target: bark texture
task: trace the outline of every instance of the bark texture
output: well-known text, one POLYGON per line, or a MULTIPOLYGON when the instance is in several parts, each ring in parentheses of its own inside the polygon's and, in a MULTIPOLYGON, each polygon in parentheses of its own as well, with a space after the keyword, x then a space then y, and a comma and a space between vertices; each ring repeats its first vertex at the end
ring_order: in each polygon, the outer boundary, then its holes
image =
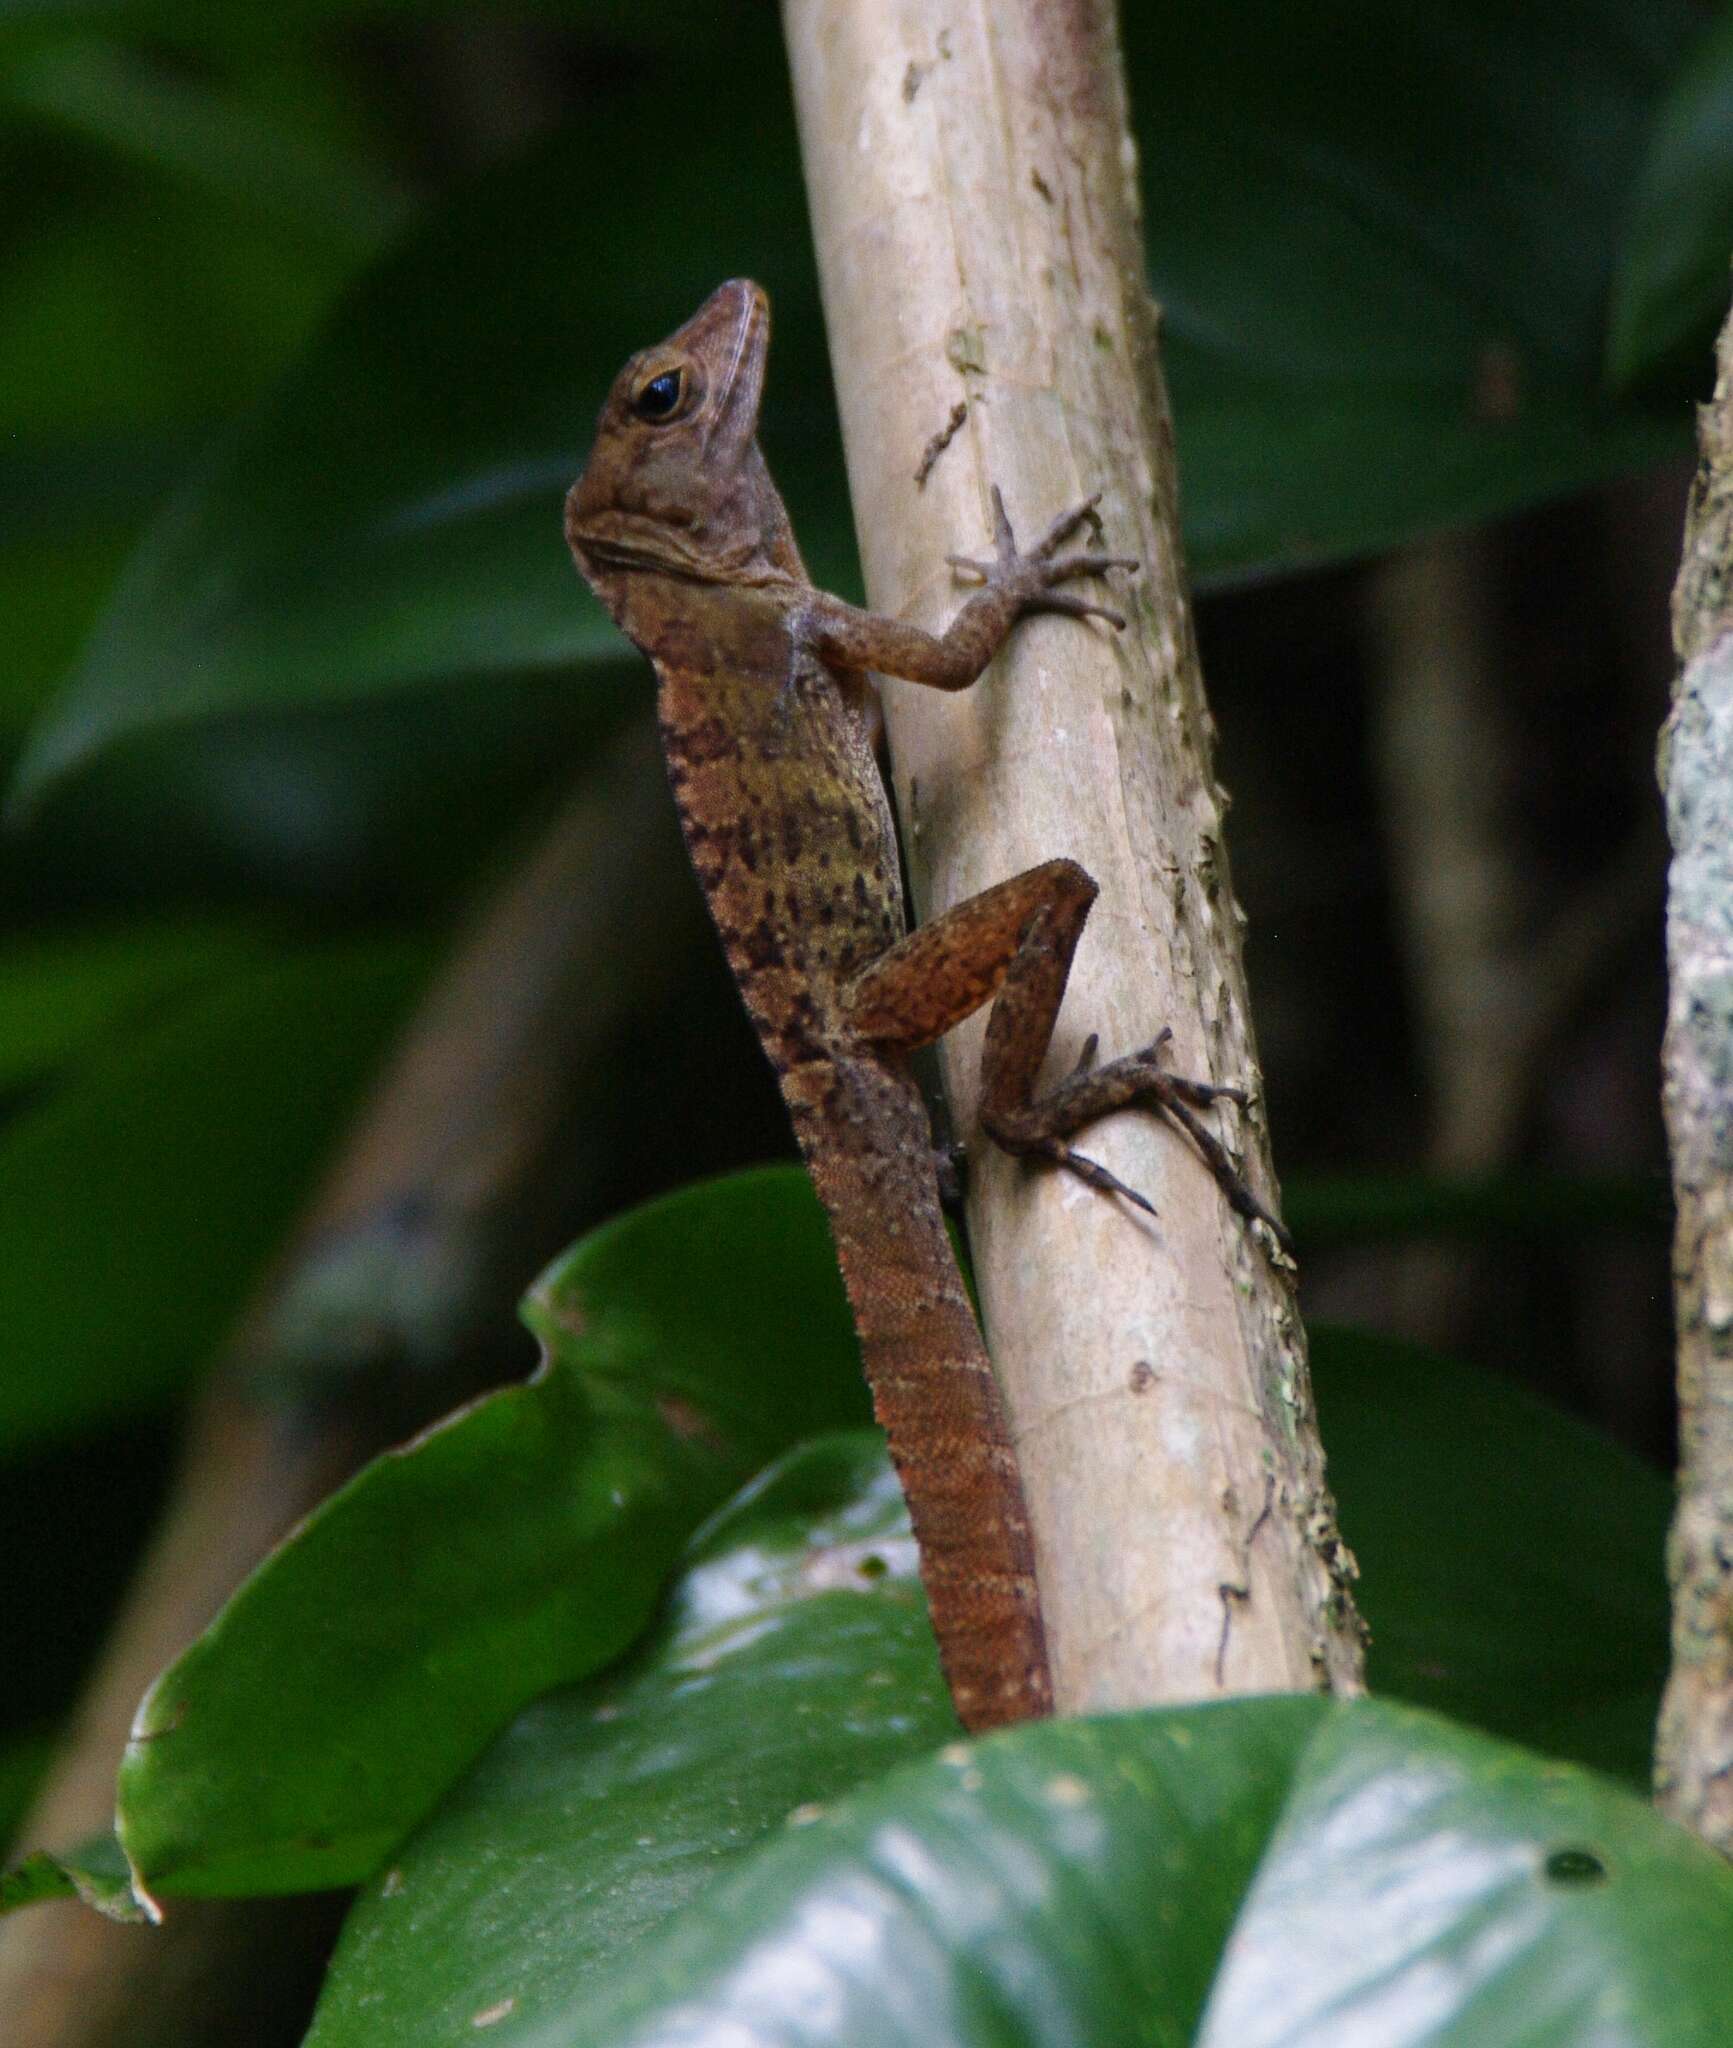
MULTIPOLYGON (((1022 536, 1098 489, 1107 546, 1140 557, 1144 572, 1112 597, 1132 615, 1126 634, 1061 618, 1027 622, 981 684, 955 698, 887 683, 886 714, 912 885, 923 917, 1056 854, 1077 857, 1103 887, 1075 966, 1051 1072, 1063 1073, 1093 1030, 1106 1059, 1172 1029, 1176 1072, 1258 1085, 1212 747, 1179 545, 1173 443, 1144 268, 1137 180, 1112 7, 1089 0, 957 10, 922 0, 785 0, 784 13, 858 531, 873 605, 936 626, 959 604, 946 553, 980 553, 996 482, 1022 536)), ((970 1225, 989 1343, 1005 1388, 1030 1509, 1061 1712, 1267 1690, 1359 1686, 1362 1640, 1316 1432, 1291 1275, 1238 1221, 1181 1137, 1134 1111, 1095 1126, 1082 1147, 1156 1202, 1153 1222, 1085 1187, 970 1145, 970 1225)), ((946 1042, 944 1073, 965 1141, 974 1130, 980 1022, 946 1042)), ((1266 1199, 1273 1187, 1261 1110, 1221 1126, 1266 1199)))
POLYGON ((1681 1452, 1679 1495, 1668 1557, 1673 1603, 1673 1657, 1656 1744, 1656 1796, 1662 1807, 1726 1854, 1733 1855, 1733 324, 1720 335, 1716 396, 1700 417, 1701 461, 1690 504, 1673 623, 1681 670, 1661 745, 1660 772, 1674 852, 1668 895, 1669 1008, 1664 1051, 1664 1098, 1677 1212, 1674 1258, 1681 1452))

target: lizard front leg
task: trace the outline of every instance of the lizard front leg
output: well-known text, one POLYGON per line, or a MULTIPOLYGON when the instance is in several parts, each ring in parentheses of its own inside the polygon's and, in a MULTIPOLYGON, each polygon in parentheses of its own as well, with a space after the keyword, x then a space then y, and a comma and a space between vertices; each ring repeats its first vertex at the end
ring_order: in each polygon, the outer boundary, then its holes
POLYGON ((942 634, 850 605, 824 592, 810 592, 791 622, 796 647, 811 649, 833 669, 857 672, 871 670, 946 690, 962 690, 977 680, 1020 618, 1042 612, 1101 619, 1118 629, 1126 623, 1121 613, 1057 587, 1077 579, 1138 567, 1136 559, 1098 552, 1060 554, 1061 547, 1085 522, 1093 521, 1099 493, 1062 515, 1027 553, 1019 550, 998 488, 992 488, 995 556, 990 563, 953 555, 948 561, 980 578, 982 583, 942 634))
POLYGON ((984 891, 922 926, 862 970, 846 990, 844 1012, 849 1027, 878 1048, 905 1052, 931 1042, 993 998, 982 1056, 981 1123, 988 1136, 1010 1153, 1047 1158, 1103 1191, 1122 1195, 1153 1214, 1149 1200, 1068 1144, 1068 1137, 1105 1114, 1141 1103, 1156 1108, 1190 1138, 1236 1214, 1265 1224, 1286 1252, 1293 1244, 1283 1225, 1259 1202, 1219 1140, 1194 1112, 1222 1099, 1244 1105, 1243 1091, 1173 1075, 1162 1061, 1168 1031, 1140 1051, 1092 1068, 1093 1039, 1075 1073, 1042 1097, 1033 1091, 1051 1041, 1076 946, 1098 888, 1074 860, 1055 859, 984 891))

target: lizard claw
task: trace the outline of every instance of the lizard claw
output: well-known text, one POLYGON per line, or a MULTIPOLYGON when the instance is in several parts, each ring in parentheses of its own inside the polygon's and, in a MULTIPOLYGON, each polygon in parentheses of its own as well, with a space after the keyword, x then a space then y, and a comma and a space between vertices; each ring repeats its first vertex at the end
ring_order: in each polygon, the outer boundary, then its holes
POLYGON ((1032 552, 1037 559, 1046 560, 1081 526, 1087 522, 1097 542, 1101 539, 1102 525, 1098 510, 1102 493, 1097 491, 1054 521, 1032 552))
POLYGON ((995 549, 1002 564, 1009 566, 1016 561, 1016 548, 1014 532, 1005 507, 1002 494, 998 486, 993 484, 990 491, 993 520, 995 549))
POLYGON ((1028 601, 1027 610, 1045 613, 1055 613, 1084 618, 1099 618, 1119 630, 1123 630, 1127 622, 1123 614, 1112 608, 1050 591, 1028 601))
POLYGON ((1158 1214, 1152 1202, 1097 1162, 1077 1152, 1060 1140, 1051 1140, 1039 1147, 1041 1154, 1071 1172, 1088 1185, 1101 1192, 1121 1196, 1152 1217, 1158 1214))

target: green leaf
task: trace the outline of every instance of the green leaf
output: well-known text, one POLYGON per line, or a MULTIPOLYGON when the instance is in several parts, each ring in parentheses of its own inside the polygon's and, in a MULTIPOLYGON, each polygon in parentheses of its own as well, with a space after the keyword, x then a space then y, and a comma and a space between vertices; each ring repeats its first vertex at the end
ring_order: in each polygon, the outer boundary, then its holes
POLYGON ((45 1730, 23 1733, 10 1730, 0 1742, 0 1843, 10 1843, 53 1756, 54 1744, 52 1734, 45 1730))
POLYGON ((332 1886, 366 1877, 523 1703, 618 1656, 644 1627, 679 1549, 696 1524, 775 1452, 811 1431, 860 1420, 866 1403, 851 1328, 817 1204, 795 1176, 773 1170, 660 1200, 586 1239, 541 1281, 525 1307, 545 1360, 530 1382, 492 1394, 364 1471, 299 1530, 156 1685, 141 1708, 120 1778, 120 1835, 144 1889, 223 1894, 332 1886))
POLYGON ((696 1539, 667 1617, 628 1662, 588 1685, 556 1693, 528 1708, 354 1905, 307 2046, 355 2048, 385 2040, 461 2040, 480 2014, 510 1996, 516 2029, 576 1998, 592 1974, 784 1826, 810 1823, 820 1805, 955 1736, 958 1730, 938 1666, 902 1499, 876 1431, 817 1439, 773 1466, 696 1539))
POLYGON ((113 1833, 104 1833, 59 1856, 37 1850, 0 1874, 0 1916, 49 1899, 75 1897, 106 1917, 125 1922, 141 1922, 148 1917, 133 1896, 130 1870, 113 1833))
POLYGON ((345 1109, 368 1074, 427 956, 419 942, 313 946, 190 994, 134 1033, 82 1062, 73 1076, 0 1128, 0 1322, 8 1336, 0 1379, 0 1454, 69 1433, 100 1417, 140 1412, 180 1390, 203 1368, 293 1215, 345 1109))
POLYGON ((373 270, 274 399, 167 508, 143 543, 59 705, 19 773, 28 795, 85 754, 137 726, 240 708, 319 701, 492 672, 580 665, 586 687, 612 687, 620 674, 618 634, 576 577, 561 538, 561 506, 604 391, 629 353, 688 314, 717 282, 718 251, 773 286, 782 336, 768 446, 822 577, 849 582, 852 557, 793 130, 773 40, 749 31, 732 59, 665 70, 455 199, 373 270), (707 118, 719 93, 730 99, 730 122, 707 118), (648 143, 682 122, 678 148, 648 143))
MULTIPOLYGON (((360 1899, 348 1924, 308 2048, 342 2048, 382 2040, 454 2040, 509 1998, 514 2031, 529 2027, 557 2000, 577 2001, 604 1963, 655 1954, 642 1936, 746 1855, 794 1808, 809 1823, 813 1805, 879 1773, 898 1704, 917 1709, 907 1737, 935 1743, 948 1731, 926 1714, 936 1680, 929 1635, 906 1605, 831 1590, 855 1575, 865 1546, 892 1563, 882 1587, 909 1586, 908 1529, 877 1440, 822 1442, 793 1454, 712 1528, 664 1626, 612 1677, 530 1707, 360 1899), (779 1573, 760 1563, 767 1543, 787 1560, 779 1573)), ((1447 1706, 1557 1744, 1563 1754, 1618 1762, 1641 1783, 1665 1650, 1665 1610, 1658 1554, 1667 1512, 1666 1484, 1587 1430, 1483 1374, 1354 1332, 1324 1331, 1315 1342, 1319 1398, 1345 1517, 1367 1569, 1374 1683, 1412 1701, 1447 1706), (1623 1725, 1627 1687, 1636 1684, 1641 1718, 1623 1725)))
POLYGON ((1495 1377, 1387 1337, 1323 1327, 1313 1332, 1313 1369, 1321 1428, 1345 1533, 1363 1568, 1358 1596, 1372 1631, 1368 1673, 1375 1689, 1469 1720, 1486 1729, 1647 1784, 1652 1734, 1667 1657, 1668 1623, 1663 1557, 1672 1501, 1667 1480, 1591 1429, 1495 1377))
MULTIPOLYGON (((496 1395, 361 1475, 255 1578, 157 1691, 123 1779, 126 1838, 147 1883, 168 1893, 292 1889, 364 1877, 433 1805, 517 1707, 553 1686, 589 1672, 633 1640, 694 1521, 779 1446, 860 1409, 864 1398, 822 1215, 802 1174, 781 1168, 717 1183, 651 1206, 585 1242, 538 1293, 532 1319, 551 1356, 535 1381, 496 1395), (286 1704, 280 1674, 289 1662, 304 1676, 286 1704), (253 1760, 274 1756, 268 1783, 253 1760)), ((1668 1507, 1664 1483, 1590 1433, 1499 1383, 1413 1349, 1349 1333, 1322 1333, 1315 1358, 1320 1407, 1347 1530, 1365 1569, 1376 1685, 1640 1777, 1666 1645, 1660 1555, 1668 1507)), ((793 1680, 776 1708, 765 1688, 766 1722, 802 1713, 793 1680)))
POLYGON ((361 161, 305 122, 295 126, 204 80, 196 81, 116 42, 87 35, 48 40, 0 68, 0 99, 17 112, 56 124, 113 152, 267 219, 276 218, 344 253, 368 254, 402 218, 406 203, 361 161))
POLYGON ((1576 1238, 1591 1230, 1666 1232, 1672 1216, 1670 1187, 1662 1175, 1516 1172, 1449 1176, 1431 1174, 1359 1171, 1351 1173, 1299 1175, 1283 1186, 1288 1221, 1306 1252, 1334 1244, 1363 1244, 1431 1238, 1502 1240, 1576 1238))
POLYGON ((238 924, 183 920, 16 939, 0 952, 0 1089, 14 1088, 46 1076, 128 1019, 137 1020, 175 994, 260 962, 268 949, 260 934, 238 924))
MULTIPOLYGON (((711 1528, 663 1626, 612 1676, 530 1707, 361 1897, 349 1921, 308 2048, 348 2048, 380 2039, 450 2040, 509 1995, 514 2027, 525 2027, 748 1852, 789 1813, 876 1777, 899 1742, 935 1744, 950 1732, 926 1624, 904 1597, 913 1586, 907 1522, 877 1438, 821 1442, 793 1453, 711 1528), (894 1601, 841 1592, 867 1551, 891 1564, 880 1585, 894 1601)), ((1665 1652, 1666 1613, 1658 1555, 1668 1507, 1666 1484, 1594 1434, 1497 1381, 1412 1349, 1346 1331, 1321 1331, 1315 1343, 1319 1400, 1344 1516, 1366 1566, 1373 1684, 1407 1701, 1452 1709, 1577 1759, 1615 1764, 1642 1783, 1665 1652)))
POLYGON ((164 181, 109 177, 94 191, 60 192, 58 179, 25 221, 12 222, 0 310, 0 386, 7 394, 7 427, 40 439, 178 429, 177 477, 211 426, 233 408, 251 403, 300 346, 356 263, 352 253, 274 219, 237 220, 232 206, 164 181))
POLYGON ((526 2048, 618 2048, 670 2038, 866 2048, 1197 2042, 1205 2048, 1324 2048, 1360 2038, 1388 2048, 1577 2048, 1588 2040, 1710 2048, 1733 2029, 1733 1873, 1705 1847, 1606 1783, 1402 1708, 1285 1697, 1025 1727, 901 1770, 751 1857, 588 1980, 560 2017, 510 2032, 526 2048))
MULTIPOLYGON (((772 288, 779 327, 765 422, 769 452, 819 581, 853 589, 852 551, 780 53, 755 16, 728 51, 669 56, 524 159, 437 208, 419 233, 375 267, 278 393, 156 522, 19 776, 27 798, 117 736, 146 725, 503 671, 589 666, 618 640, 571 572, 558 538, 560 493, 577 468, 597 400, 625 356, 684 317, 725 271, 752 271, 772 288)), ((1128 58, 1144 142, 1152 273, 1165 305, 1191 561, 1210 580, 1368 549, 1584 484, 1687 446, 1686 411, 1615 406, 1599 389, 1614 226, 1655 102, 1688 34, 1688 0, 1538 0, 1522 8, 1465 0, 1394 12, 1380 0, 1332 0, 1321 10, 1248 0, 1233 9, 1127 10, 1128 58)))
POLYGON ((1393 545, 1433 526, 1479 519, 1688 448, 1687 412, 1613 406, 1601 391, 1605 310, 1618 222, 1652 114, 1695 20, 1687 0, 1446 0, 1394 9, 1384 0, 1243 0, 1231 7, 1125 9, 1128 72, 1143 161, 1151 265, 1176 416, 1189 554, 1200 578, 1217 580, 1393 545))
POLYGON ((1710 377, 1714 336, 1728 309, 1733 267, 1733 7, 1723 6, 1712 23, 1705 28, 1659 108, 1628 212, 1613 287, 1608 357, 1610 377, 1621 389, 1687 374, 1689 389, 1703 386, 1710 377))

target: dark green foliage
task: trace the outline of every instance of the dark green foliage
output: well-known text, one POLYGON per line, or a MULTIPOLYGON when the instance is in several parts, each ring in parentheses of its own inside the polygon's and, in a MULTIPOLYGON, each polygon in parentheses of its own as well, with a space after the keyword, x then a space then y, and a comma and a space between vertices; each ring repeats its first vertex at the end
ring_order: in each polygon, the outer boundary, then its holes
MULTIPOLYGON (((815 1210, 780 1177, 693 1192, 585 1241, 534 1300, 553 1363, 363 1472, 250 1584, 166 1678, 123 1780, 124 1835, 146 1886, 176 1893, 265 1891, 367 1878, 312 2038, 318 2043, 641 2039, 686 2007, 771 2040, 1163 2041, 1314 2048, 1356 2023, 1392 2044, 1726 2039, 1726 1874, 1576 1765, 1641 1782, 1663 1647, 1664 1486, 1648 1471, 1525 1397, 1424 1353, 1344 1332, 1316 1345, 1320 1410, 1350 1539, 1364 1566, 1374 1685, 1457 1726, 1386 1706, 1335 1711, 1307 1701, 1032 1731, 954 1754, 905 1536, 863 1419, 851 1345, 815 1210), (792 2014, 751 1991, 759 1953, 813 1988, 792 2014)), ((12 767, 9 857, 0 871, 0 1453, 13 1500, 33 1504, 85 1459, 99 1489, 114 1447, 90 1433, 148 1420, 139 1516, 156 1490, 163 1424, 214 1354, 305 1196, 454 912, 644 698, 644 679, 572 575, 557 534, 560 494, 627 350, 671 326, 724 274, 750 271, 771 286, 770 452, 816 575, 853 587, 854 563, 811 250, 771 8, 548 1, 507 25, 455 6, 220 0, 13 7, 0 15, 0 731, 12 767), (491 128, 448 118, 472 47, 505 47, 536 101, 491 128)), ((1698 36, 1686 0, 1126 5, 1154 282, 1165 307, 1192 566, 1207 582, 1350 557, 1605 479, 1689 444, 1686 396, 1726 306, 1733 201, 1725 11, 1698 36)), ((1465 1235, 1480 1244, 1655 1231, 1656 1189, 1629 1178, 1359 1176, 1295 1189, 1304 1244, 1465 1235)), ((75 1479, 8 1571, 34 1574, 19 1640, 1 1644, 0 1820, 9 1826, 43 1764, 43 1717, 101 1602, 50 1631, 35 1587, 112 1585, 78 1546, 114 1541, 75 1479)), ((127 1891, 114 1842, 24 1867, 4 1904, 76 1887, 113 1911, 127 1891)), ((645 1036, 716 1068, 720 1109, 742 1089, 728 1026, 685 1010, 645 1036)), ((690 1176, 680 1132, 629 1164, 636 1186, 690 1176)))

